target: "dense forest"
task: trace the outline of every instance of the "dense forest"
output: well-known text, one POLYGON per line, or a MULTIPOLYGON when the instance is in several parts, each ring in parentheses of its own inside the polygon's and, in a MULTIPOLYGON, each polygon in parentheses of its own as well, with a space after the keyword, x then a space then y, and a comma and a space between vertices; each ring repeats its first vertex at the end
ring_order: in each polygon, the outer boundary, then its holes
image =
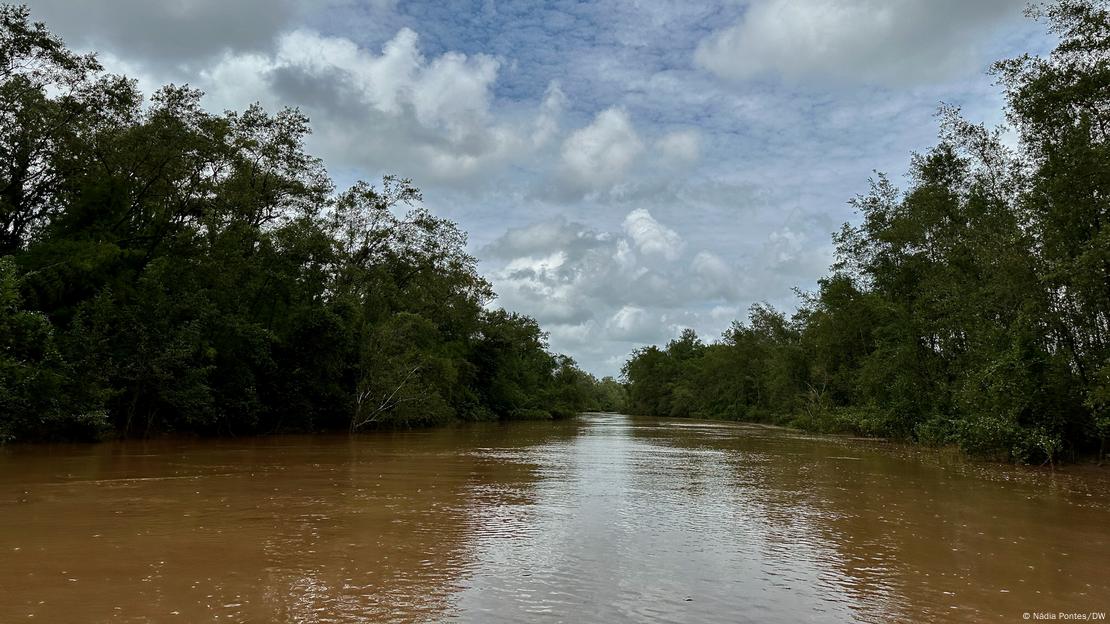
POLYGON ((823 432, 851 432, 961 448, 974 455, 1024 462, 1051 462, 1110 451, 1110 227, 1110 4, 1105 0, 1062 0, 1030 11, 1060 39, 1052 54, 999 61, 992 69, 1006 95, 1008 127, 993 129, 964 120, 958 109, 942 107, 940 144, 913 159, 904 191, 880 174, 854 203, 861 220, 834 235, 838 261, 791 315, 761 303, 710 345, 688 330, 668 345, 637 350, 623 367, 624 385, 585 374, 570 358, 549 352, 542 329, 529 317, 491 308, 492 288, 479 274, 458 226, 429 212, 411 181, 395 178, 339 190, 304 145, 310 122, 296 110, 205 112, 198 91, 170 84, 146 98, 131 79, 105 72, 94 56, 73 53, 21 6, 0 5, 0 441, 145 436, 168 432, 226 435, 424 425, 461 420, 564 417, 585 409, 627 410, 638 414, 775 422, 823 432))
POLYGON ((176 432, 221 435, 419 425, 461 420, 564 417, 590 407, 611 406, 622 391, 615 381, 597 382, 569 358, 548 352, 545 335, 532 318, 486 307, 493 294, 465 249, 466 237, 454 224, 430 213, 409 180, 387 178, 377 187, 362 183, 338 192, 319 161, 303 151, 309 121, 294 109, 271 114, 259 107, 216 115, 202 110, 199 91, 168 85, 146 100, 132 80, 105 72, 94 56, 73 53, 23 6, 0 6, 0 440, 84 439, 176 432))
POLYGON ((955 445, 977 456, 1038 463, 1108 452, 1110 423, 1110 4, 1103 0, 1064 0, 1029 10, 1058 36, 1058 46, 1046 57, 1025 56, 995 63, 993 71, 1006 95, 1008 127, 993 130, 964 120, 956 109, 942 107, 940 144, 914 157, 905 191, 881 175, 854 203, 862 219, 834 236, 838 259, 815 293, 802 293, 798 311, 790 316, 763 304, 752 307, 748 323, 737 322, 716 342, 707 345, 689 330, 663 348, 638 349, 624 367, 632 413, 785 423, 811 430, 885 436, 935 445, 955 445))

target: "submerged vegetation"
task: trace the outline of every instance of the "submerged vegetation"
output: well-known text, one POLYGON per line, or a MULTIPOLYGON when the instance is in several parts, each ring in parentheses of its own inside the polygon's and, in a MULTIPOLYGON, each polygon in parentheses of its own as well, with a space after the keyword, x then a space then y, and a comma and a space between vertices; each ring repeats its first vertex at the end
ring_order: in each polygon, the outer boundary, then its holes
POLYGON ((1060 38, 1057 48, 1046 58, 1026 56, 997 63, 993 69, 1007 96, 1009 125, 1018 139, 1014 148, 1006 133, 967 123, 955 109, 941 109, 941 141, 932 151, 913 157, 908 190, 900 191, 882 175, 854 202, 863 219, 859 226, 847 226, 835 237, 838 261, 815 293, 802 293, 800 309, 790 317, 765 305, 753 306, 748 323, 735 323, 717 343, 705 344, 691 331, 663 347, 637 350, 624 367, 632 413, 776 422, 818 431, 853 432, 941 445, 954 444, 975 455, 1025 462, 1049 462, 1108 452, 1110 435, 1110 4, 1102 0, 1064 0, 1032 11, 1060 38))
POLYGON ((258 107, 216 115, 201 109, 199 91, 165 86, 146 102, 132 80, 104 73, 94 56, 75 55, 22 7, 0 5, 0 440, 93 439, 106 435, 141 436, 170 431, 220 435, 429 424, 456 420, 561 417, 612 402, 611 393, 566 357, 549 354, 544 333, 532 318, 485 307, 493 293, 465 249, 465 236, 452 222, 436 217, 421 205, 419 192, 406 180, 387 178, 378 188, 361 182, 339 193, 318 160, 303 151, 309 121, 294 109, 271 114, 258 107))

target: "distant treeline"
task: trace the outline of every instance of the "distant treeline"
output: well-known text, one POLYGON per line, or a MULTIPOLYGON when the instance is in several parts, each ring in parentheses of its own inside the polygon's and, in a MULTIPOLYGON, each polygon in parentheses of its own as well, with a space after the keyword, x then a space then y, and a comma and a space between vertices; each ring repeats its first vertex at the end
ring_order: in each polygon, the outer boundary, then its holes
POLYGON ((614 408, 622 389, 612 380, 599 384, 567 358, 549 353, 542 330, 532 318, 483 307, 492 297, 490 285, 478 275, 459 228, 421 208, 419 192, 406 180, 387 178, 379 188, 362 183, 338 193, 318 160, 303 152, 308 120, 292 109, 272 115, 256 106, 239 113, 211 114, 201 109, 199 92, 169 85, 145 103, 133 80, 104 73, 94 57, 73 54, 23 7, 0 5, 0 441, 134 436, 174 431, 221 435, 426 424, 454 420, 563 417, 588 408, 614 408))
POLYGON ((902 193, 881 175, 854 203, 863 218, 859 226, 846 225, 836 237, 837 262, 816 293, 802 294, 799 312, 789 317, 765 305, 753 306, 748 324, 736 322, 717 343, 705 345, 690 331, 661 349, 652 347, 635 352, 624 368, 632 413, 787 423, 809 429, 894 437, 929 444, 956 445, 975 455, 1036 463, 1106 453, 1110 427, 1110 9, 1106 0, 1065 0, 1031 11, 1059 37, 1059 45, 1046 59, 1027 56, 994 64, 994 73, 1005 90, 1009 125, 1021 141, 1015 149, 1005 134, 966 122, 955 109, 942 109, 941 142, 929 152, 913 157, 908 189, 902 193))

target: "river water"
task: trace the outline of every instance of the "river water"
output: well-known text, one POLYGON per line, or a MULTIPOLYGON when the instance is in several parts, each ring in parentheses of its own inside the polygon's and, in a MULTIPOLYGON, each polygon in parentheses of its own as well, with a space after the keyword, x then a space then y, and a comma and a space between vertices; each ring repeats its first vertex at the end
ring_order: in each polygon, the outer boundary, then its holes
POLYGON ((588 414, 570 422, 493 424, 408 432, 209 441, 180 440, 0 449, 0 622, 441 622, 754 622, 1023 621, 1023 614, 1110 612, 1110 477, 1104 469, 1078 468, 1052 472, 970 463, 882 442, 817 437, 757 426, 588 414))

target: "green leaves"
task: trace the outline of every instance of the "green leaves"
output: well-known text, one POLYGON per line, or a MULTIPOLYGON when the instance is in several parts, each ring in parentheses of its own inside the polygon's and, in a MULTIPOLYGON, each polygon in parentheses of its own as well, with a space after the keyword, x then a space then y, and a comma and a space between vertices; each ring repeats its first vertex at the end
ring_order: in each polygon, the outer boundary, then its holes
POLYGON ((55 329, 45 315, 24 309, 18 292, 19 280, 15 264, 11 258, 0 257, 0 441, 42 438, 63 439, 97 437, 107 428, 106 415, 85 399, 76 385, 74 371, 67 365, 55 342, 55 329))
POLYGON ((419 190, 409 181, 387 176, 379 187, 360 182, 338 195, 320 160, 304 151, 309 119, 293 108, 270 113, 257 104, 244 111, 212 114, 201 107, 201 93, 186 86, 163 86, 145 104, 133 81, 103 74, 94 57, 74 55, 21 7, 0 7, 0 439, 89 438, 111 430, 130 437, 180 430, 215 435, 421 425, 463 418, 565 415, 596 404, 595 381, 570 362, 548 353, 542 332, 531 318, 483 310, 493 293, 466 251, 466 235, 423 205, 419 190))
POLYGON ((1007 93, 1009 120, 1022 139, 1017 149, 1006 146, 1004 129, 989 130, 964 120, 956 109, 941 108, 941 144, 912 159, 909 189, 902 193, 880 174, 866 194, 854 199, 862 221, 836 234, 837 264, 791 320, 765 307, 753 307, 750 325, 736 324, 721 340, 690 359, 672 342, 665 351, 653 347, 635 352, 625 368, 633 411, 649 414, 773 420, 820 431, 844 431, 901 438, 937 445, 955 444, 972 454, 1022 462, 1051 462, 1107 450, 1110 353, 1110 5, 1106 0, 1061 0, 1033 11, 1062 39, 1048 58, 1023 57, 998 63, 994 69, 1007 93))

